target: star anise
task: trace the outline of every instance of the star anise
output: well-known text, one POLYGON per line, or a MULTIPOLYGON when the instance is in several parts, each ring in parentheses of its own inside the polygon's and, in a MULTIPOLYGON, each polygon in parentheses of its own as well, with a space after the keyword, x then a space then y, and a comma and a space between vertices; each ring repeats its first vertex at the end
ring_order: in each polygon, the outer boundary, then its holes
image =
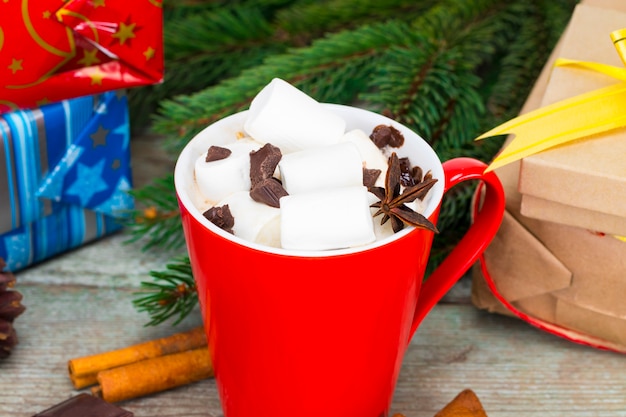
POLYGON ((406 187, 402 192, 401 181, 402 174, 401 165, 398 157, 394 151, 390 157, 388 163, 388 168, 385 180, 385 188, 379 187, 370 187, 368 190, 378 197, 380 201, 370 206, 379 210, 373 216, 383 215, 381 225, 390 220, 394 232, 398 232, 408 225, 429 230, 434 232, 438 232, 437 228, 432 223, 429 219, 405 205, 418 199, 423 199, 427 193, 438 180, 428 176, 416 184, 406 187))

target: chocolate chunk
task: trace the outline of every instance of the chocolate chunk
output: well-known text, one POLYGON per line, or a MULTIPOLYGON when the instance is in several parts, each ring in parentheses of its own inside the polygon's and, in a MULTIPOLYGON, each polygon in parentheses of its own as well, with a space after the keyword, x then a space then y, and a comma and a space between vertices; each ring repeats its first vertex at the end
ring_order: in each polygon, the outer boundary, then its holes
POLYGON ((281 203, 279 201, 281 197, 288 195, 287 191, 283 187, 281 183, 275 177, 271 177, 263 180, 255 185, 250 192, 250 196, 254 201, 266 204, 272 207, 279 208, 281 203))
POLYGON ((278 164, 282 158, 282 154, 279 148, 267 142, 263 147, 256 151, 250 152, 250 172, 251 186, 253 188, 264 180, 272 177, 278 164))
POLYGON ((235 221, 233 216, 230 211, 228 204, 218 207, 212 207, 203 213, 204 217, 217 226, 229 233, 233 233, 232 229, 235 221))
POLYGON ((400 131, 394 127, 389 125, 379 125, 375 127, 370 135, 370 139, 375 143, 378 148, 382 148, 388 145, 392 147, 397 148, 403 145, 404 141, 404 137, 400 131))
POLYGON ((134 417, 133 413, 89 394, 84 393, 73 397, 33 416, 34 417, 134 417))
POLYGON ((224 159, 231 155, 232 151, 229 149, 217 146, 209 147, 205 161, 210 162, 224 159))
POLYGON ((367 187, 368 189, 374 186, 376 181, 382 172, 380 169, 371 169, 363 168, 363 185, 367 187))

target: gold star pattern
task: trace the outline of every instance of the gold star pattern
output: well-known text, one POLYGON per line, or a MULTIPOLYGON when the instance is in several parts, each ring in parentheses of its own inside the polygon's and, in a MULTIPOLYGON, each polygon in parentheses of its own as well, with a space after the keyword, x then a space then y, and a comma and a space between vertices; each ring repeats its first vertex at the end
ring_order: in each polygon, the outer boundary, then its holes
POLYGON ((118 39, 121 45, 123 45, 128 41, 136 36, 134 32, 136 25, 136 23, 127 24, 123 22, 120 22, 118 30, 111 37, 118 39))
POLYGON ((107 136, 109 132, 109 130, 104 128, 102 125, 99 125, 98 130, 94 133, 90 135, 90 137, 92 141, 93 148, 96 148, 98 146, 106 146, 107 144, 107 136))
POLYGON ((154 57, 155 53, 156 52, 154 48, 150 47, 148 47, 143 53, 144 56, 146 60, 149 60, 154 57))
POLYGON ((105 77, 106 75, 97 68, 95 70, 91 71, 87 74, 91 80, 91 85, 102 85, 102 81, 105 77))
POLYGON ((105 7, 105 0, 93 0, 93 4, 94 8, 103 7, 105 7))
POLYGON ((12 74, 14 74, 18 71, 23 69, 22 65, 23 59, 21 59, 19 60, 14 58, 13 60, 12 58, 12 63, 8 67, 12 72, 12 74))
POLYGON ((43 12, 43 18, 45 19, 49 19, 51 16, 51 12, 48 10, 47 10, 43 12))
POLYGON ((85 66, 90 66, 94 64, 97 64, 101 62, 96 56, 98 50, 95 48, 91 50, 83 50, 83 58, 82 58, 77 62, 85 66))

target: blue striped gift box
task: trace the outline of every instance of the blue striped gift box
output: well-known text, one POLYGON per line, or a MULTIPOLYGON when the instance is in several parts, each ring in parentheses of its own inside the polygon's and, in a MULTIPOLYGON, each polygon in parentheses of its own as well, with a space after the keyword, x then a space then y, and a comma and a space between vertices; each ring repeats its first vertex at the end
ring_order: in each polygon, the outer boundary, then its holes
POLYGON ((125 216, 133 207, 133 200, 128 191, 131 187, 128 110, 127 99, 122 92, 111 92, 100 95, 82 97, 44 106, 31 110, 17 111, 0 116, 0 257, 6 260, 8 270, 18 270, 121 229, 119 218, 125 216))

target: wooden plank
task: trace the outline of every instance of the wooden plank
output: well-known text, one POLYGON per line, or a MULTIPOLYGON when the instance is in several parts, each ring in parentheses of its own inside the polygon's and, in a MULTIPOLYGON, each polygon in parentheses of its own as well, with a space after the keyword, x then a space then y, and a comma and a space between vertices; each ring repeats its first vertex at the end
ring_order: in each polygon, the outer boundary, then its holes
POLYGON ((476 392, 490 417, 537 416, 626 416, 626 377, 623 373, 626 359, 623 355, 602 351, 576 344, 538 330, 519 320, 478 311, 470 306, 440 306, 435 309, 418 330, 405 359, 403 369, 397 390, 394 405, 408 416, 421 417, 432 416, 441 406, 442 397, 452 398, 464 388, 471 388, 476 392))
POLYGON ((161 271, 165 269, 165 265, 175 257, 186 253, 184 248, 177 252, 169 252, 160 250, 144 251, 141 243, 129 243, 130 236, 125 232, 120 232, 83 246, 70 252, 53 258, 33 267, 20 271, 16 274, 19 284, 74 285, 110 288, 115 287, 139 287, 142 281, 152 281, 148 274, 153 270, 161 271))
MULTIPOLYGON (((402 412, 408 417, 431 417, 464 388, 471 388, 477 393, 490 417, 549 417, 626 416, 626 377, 623 372, 626 357, 581 346, 542 332, 516 319, 488 314, 468 305, 441 304, 435 307, 419 329, 407 352, 393 402, 393 412, 402 412)), ((32 283, 18 286, 28 310, 15 321, 20 341, 14 353, 0 364, 0 416, 27 417, 77 393, 70 384, 65 367, 70 358, 116 348, 162 336, 200 324, 198 313, 193 315, 177 328, 166 325, 144 328, 147 317, 135 311, 131 304, 134 288, 32 283)), ((138 417, 185 416, 222 417, 214 380, 206 380, 185 387, 121 403, 138 417)))

